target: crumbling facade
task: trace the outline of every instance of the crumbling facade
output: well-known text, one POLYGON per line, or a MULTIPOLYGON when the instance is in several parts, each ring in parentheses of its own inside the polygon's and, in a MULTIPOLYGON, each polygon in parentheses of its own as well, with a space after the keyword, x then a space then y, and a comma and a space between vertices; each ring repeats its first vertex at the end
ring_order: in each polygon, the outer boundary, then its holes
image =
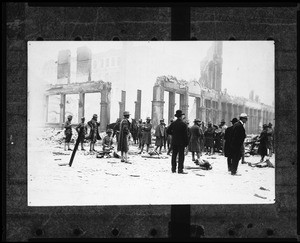
POLYGON ((45 109, 46 111, 46 124, 51 126, 63 128, 62 127, 66 119, 66 95, 76 94, 79 96, 78 107, 78 121, 73 121, 74 124, 79 123, 82 117, 85 116, 85 95, 88 93, 98 93, 101 95, 100 106, 100 130, 105 131, 107 126, 110 122, 110 106, 111 102, 110 98, 111 88, 111 83, 102 81, 91 81, 91 60, 92 58, 90 49, 86 47, 81 47, 77 49, 77 69, 75 82, 71 82, 70 71, 70 50, 63 50, 58 53, 57 82, 54 84, 50 84, 45 93, 46 105, 45 109), (48 118, 49 100, 49 96, 60 96, 59 111, 59 121, 54 123, 49 122, 48 118))
POLYGON ((179 106, 188 119, 189 109, 189 97, 194 97, 196 106, 196 117, 207 124, 209 121, 214 124, 218 125, 223 118, 229 126, 232 118, 237 117, 244 112, 248 114, 248 121, 246 124, 246 130, 248 134, 252 134, 259 133, 263 124, 271 122, 274 126, 274 107, 261 103, 256 95, 255 99, 252 91, 249 99, 241 97, 230 96, 226 91, 222 93, 222 42, 215 42, 209 50, 207 55, 201 65, 201 76, 199 81, 187 82, 183 80, 178 80, 174 77, 170 76, 164 76, 158 77, 153 88, 152 115, 153 125, 156 126, 163 117, 164 111, 164 91, 169 92, 168 113, 168 121, 175 116, 175 93, 180 94, 180 102, 179 106))

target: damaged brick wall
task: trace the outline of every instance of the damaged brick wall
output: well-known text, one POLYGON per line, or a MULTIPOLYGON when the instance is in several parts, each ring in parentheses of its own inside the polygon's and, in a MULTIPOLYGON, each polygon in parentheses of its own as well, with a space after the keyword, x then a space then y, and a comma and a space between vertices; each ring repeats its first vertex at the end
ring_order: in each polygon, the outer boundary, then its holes
MULTIPOLYGON (((59 207, 27 207, 27 46, 27 40, 110 40, 114 39, 127 40, 171 40, 171 8, 167 7, 142 8, 92 7, 31 7, 24 3, 6 3, 7 55, 7 85, 6 164, 7 179, 6 196, 7 205, 6 212, 6 241, 26 241, 30 238, 94 238, 143 237, 148 238, 167 237, 170 218, 170 205, 159 206, 59 207)), ((292 238, 297 237, 296 219, 297 213, 297 158, 296 137, 297 125, 296 79, 296 33, 297 7, 226 8, 209 7, 205 8, 192 7, 191 12, 190 32, 192 39, 205 40, 265 40, 270 38, 275 40, 275 110, 276 128, 275 139, 279 137, 281 142, 276 141, 276 203, 272 205, 191 205, 191 237, 256 237, 292 238)))

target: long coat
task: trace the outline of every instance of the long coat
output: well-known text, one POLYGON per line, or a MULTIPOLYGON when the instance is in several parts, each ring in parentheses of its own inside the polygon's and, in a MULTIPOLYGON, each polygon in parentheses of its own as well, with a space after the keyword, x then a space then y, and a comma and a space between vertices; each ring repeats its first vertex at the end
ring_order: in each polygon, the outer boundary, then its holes
POLYGON ((215 131, 213 127, 207 127, 206 131, 204 132, 205 142, 205 146, 207 147, 211 147, 211 149, 214 145, 214 131, 215 131))
POLYGON ((203 140, 203 132, 201 128, 197 125, 193 125, 190 129, 190 134, 189 147, 188 147, 190 152, 201 152, 202 148, 201 147, 201 140, 203 140))
POLYGON ((166 133, 172 135, 172 139, 171 143, 172 145, 181 146, 185 147, 188 146, 188 129, 187 124, 180 119, 175 120, 177 121, 172 122, 169 126, 166 133))
POLYGON ((227 157, 231 158, 232 156, 232 154, 230 146, 232 137, 233 127, 234 126, 232 126, 228 127, 225 131, 224 140, 225 140, 224 151, 224 156, 227 157))
POLYGON ((155 145, 158 146, 163 146, 164 144, 165 130, 165 126, 160 124, 156 126, 155 132, 156 140, 155 145))
POLYGON ((244 141, 245 137, 246 139, 246 134, 245 129, 241 121, 237 122, 233 125, 232 139, 230 148, 231 146, 232 155, 235 156, 241 157, 242 155, 242 148, 244 141))
POLYGON ((267 131, 263 130, 260 135, 259 140, 260 141, 258 149, 258 154, 260 154, 261 156, 265 156, 269 153, 267 153, 268 139, 268 135, 267 131))
POLYGON ((142 138, 143 144, 149 144, 150 146, 151 142, 151 134, 152 124, 150 123, 146 123, 142 129, 143 136, 142 138))
POLYGON ((97 140, 101 140, 100 134, 99 133, 98 128, 100 125, 100 123, 93 119, 92 119, 86 124, 89 126, 90 130, 89 134, 87 138, 91 140, 91 142, 95 143, 97 140))
POLYGON ((130 123, 127 119, 123 119, 120 123, 119 128, 120 134, 119 132, 119 137, 118 141, 117 150, 123 152, 128 152, 129 148, 128 143, 128 136, 130 132, 130 123))

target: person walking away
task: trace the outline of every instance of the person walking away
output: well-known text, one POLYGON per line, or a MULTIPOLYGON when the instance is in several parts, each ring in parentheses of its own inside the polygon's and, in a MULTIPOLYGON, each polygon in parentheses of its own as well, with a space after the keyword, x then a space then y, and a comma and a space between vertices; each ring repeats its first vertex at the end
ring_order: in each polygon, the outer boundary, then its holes
POLYGON ((143 151, 145 143, 146 145, 146 150, 147 154, 149 152, 149 148, 151 143, 151 134, 152 124, 150 123, 151 119, 152 118, 148 117, 146 118, 146 122, 142 128, 143 135, 142 142, 141 151, 139 153, 140 155, 143 151))
POLYGON ((119 136, 117 150, 120 151, 121 151, 121 162, 128 162, 128 156, 129 144, 128 137, 130 133, 130 125, 129 118, 130 114, 128 111, 124 111, 123 114, 123 118, 121 122, 120 123, 119 132, 120 130, 119 136))
POLYGON ((210 122, 208 122, 208 126, 204 133, 205 140, 206 154, 211 155, 213 151, 214 147, 214 128, 212 127, 212 123, 210 122))
POLYGON ((222 151, 220 151, 221 149, 221 128, 219 126, 215 125, 213 125, 214 129, 214 150, 212 151, 217 152, 218 152, 218 153, 222 151))
POLYGON ((71 122, 73 117, 71 116, 73 115, 68 115, 67 120, 64 125, 65 132, 64 130, 65 140, 64 149, 66 152, 66 147, 68 147, 68 150, 72 151, 72 149, 70 147, 70 143, 72 136, 72 129, 71 122))
POLYGON ((230 146, 232 137, 233 125, 239 120, 236 118, 234 118, 231 120, 232 126, 228 127, 225 131, 224 138, 224 148, 223 146, 224 152, 224 156, 227 157, 228 172, 231 172, 232 162, 232 154, 230 146))
POLYGON ((194 120, 194 124, 190 129, 190 137, 188 149, 192 154, 192 161, 196 163, 195 164, 199 165, 200 158, 201 154, 201 140, 203 140, 203 136, 204 137, 202 129, 200 127, 200 122, 202 122, 198 119, 196 119, 194 120), (195 158, 195 153, 197 157, 197 159, 195 159, 195 158))
POLYGON ((87 126, 85 122, 85 117, 81 117, 81 122, 77 125, 76 130, 78 134, 81 146, 81 150, 84 151, 85 151, 84 146, 84 141, 86 137, 87 131, 87 126))
POLYGON ((269 128, 267 124, 263 124, 263 130, 260 135, 258 139, 259 142, 258 153, 261 157, 260 163, 264 161, 264 157, 268 155, 268 144, 269 140, 268 128, 269 128))
POLYGON ((96 140, 101 140, 101 138, 99 134, 98 127, 101 125, 99 124, 101 123, 97 122, 97 118, 98 118, 97 114, 94 114, 92 118, 87 124, 89 128, 89 133, 88 138, 90 141, 90 152, 92 152, 96 151, 95 148, 95 143, 98 141, 96 140))
POLYGON ((157 153, 162 154, 161 151, 162 147, 164 144, 165 130, 164 119, 161 119, 160 122, 159 126, 158 124, 155 130, 156 141, 155 142, 156 147, 154 151, 157 152, 158 147, 159 148, 159 152, 157 153))
POLYGON ((187 174, 187 173, 183 171, 184 165, 184 161, 185 155, 184 151, 185 149, 188 145, 188 130, 187 126, 185 122, 183 122, 182 118, 184 115, 181 110, 177 110, 175 116, 178 118, 172 123, 171 123, 167 130, 167 134, 171 134, 172 136, 172 150, 171 167, 172 173, 176 173, 176 168, 177 164, 176 160, 178 155, 178 173, 181 174, 187 174))
POLYGON ((240 160, 242 156, 242 152, 244 140, 246 138, 246 134, 244 126, 247 121, 247 115, 246 113, 242 113, 239 118, 241 119, 233 125, 232 137, 231 144, 232 158, 231 175, 239 175, 241 174, 237 174, 237 172, 239 161, 240 160))

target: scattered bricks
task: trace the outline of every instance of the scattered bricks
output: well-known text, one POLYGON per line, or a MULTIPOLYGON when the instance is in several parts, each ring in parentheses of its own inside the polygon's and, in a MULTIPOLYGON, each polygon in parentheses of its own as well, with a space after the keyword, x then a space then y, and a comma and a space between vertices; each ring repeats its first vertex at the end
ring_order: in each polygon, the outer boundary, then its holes
POLYGON ((276 60, 278 60, 276 64, 276 61, 275 62, 275 66, 276 70, 285 70, 296 71, 297 69, 297 53, 296 51, 292 52, 280 51, 275 50, 275 60, 276 60))

